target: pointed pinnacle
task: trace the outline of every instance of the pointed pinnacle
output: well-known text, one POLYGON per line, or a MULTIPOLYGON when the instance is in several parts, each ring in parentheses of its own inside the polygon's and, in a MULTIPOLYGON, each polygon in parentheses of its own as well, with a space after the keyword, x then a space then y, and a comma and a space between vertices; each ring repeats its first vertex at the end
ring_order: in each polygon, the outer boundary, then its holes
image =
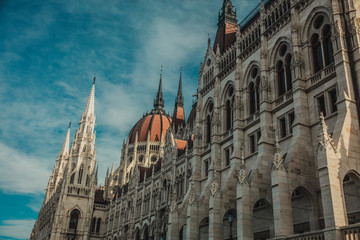
POLYGON ((87 102, 83 115, 83 116, 85 115, 86 116, 95 115, 94 111, 95 97, 95 84, 93 84, 90 91, 87 102))
POLYGON ((177 97, 175 101, 175 106, 179 106, 182 107, 184 103, 183 102, 183 98, 184 100, 182 93, 182 71, 180 71, 180 75, 178 89, 177 97))
POLYGON ((70 138, 70 128, 71 122, 70 122, 66 135, 62 148, 59 154, 58 158, 60 158, 61 155, 67 155, 69 154, 70 138))
POLYGON ((154 100, 154 109, 162 109, 164 107, 164 103, 162 91, 162 70, 163 66, 161 66, 160 80, 159 83, 158 91, 155 99, 154 100))

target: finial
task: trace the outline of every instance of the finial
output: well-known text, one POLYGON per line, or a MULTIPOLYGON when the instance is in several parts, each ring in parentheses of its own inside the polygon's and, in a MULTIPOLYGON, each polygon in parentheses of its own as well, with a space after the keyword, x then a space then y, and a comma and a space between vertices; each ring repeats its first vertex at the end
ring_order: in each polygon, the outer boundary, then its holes
POLYGON ((211 43, 210 36, 209 32, 208 34, 208 47, 210 47, 211 43))
POLYGON ((93 80, 93 84, 95 84, 96 78, 96 76, 94 76, 93 80))
POLYGON ((68 128, 71 128, 71 122, 70 120, 68 128))
POLYGON ((163 65, 161 65, 160 78, 162 78, 163 65))

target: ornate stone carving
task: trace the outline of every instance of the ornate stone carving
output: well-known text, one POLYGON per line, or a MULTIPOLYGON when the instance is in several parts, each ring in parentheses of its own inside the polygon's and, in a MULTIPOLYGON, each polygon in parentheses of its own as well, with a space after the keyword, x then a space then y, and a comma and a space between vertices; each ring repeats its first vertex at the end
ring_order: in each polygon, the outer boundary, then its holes
POLYGON ((330 145, 336 153, 336 150, 331 137, 328 133, 327 128, 328 130, 322 111, 320 114, 320 122, 318 140, 320 145, 325 149, 330 145))
POLYGON ((282 154, 281 156, 281 151, 280 146, 278 141, 278 137, 276 133, 274 133, 275 137, 274 152, 274 157, 273 164, 275 168, 275 169, 279 169, 283 164, 283 160, 284 161, 282 154))
POLYGON ((212 196, 216 196, 215 195, 219 190, 219 185, 216 180, 215 178, 213 182, 211 185, 211 190, 210 188, 211 194, 212 196))
POLYGON ((242 184, 244 184, 242 183, 247 182, 247 179, 246 168, 244 156, 243 149, 241 149, 241 164, 239 173, 238 178, 238 179, 241 185, 242 184))

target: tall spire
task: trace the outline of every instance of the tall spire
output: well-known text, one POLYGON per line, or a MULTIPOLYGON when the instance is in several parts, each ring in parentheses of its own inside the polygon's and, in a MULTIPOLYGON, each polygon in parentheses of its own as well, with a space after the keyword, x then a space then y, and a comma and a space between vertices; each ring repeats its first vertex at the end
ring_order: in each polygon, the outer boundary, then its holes
POLYGON ((182 69, 180 72, 180 76, 178 90, 177 97, 175 101, 175 106, 178 106, 183 107, 184 103, 184 101, 183 103, 184 99, 182 93, 182 69))
POLYGON ((59 154, 58 159, 59 159, 63 156, 67 156, 69 154, 70 138, 70 133, 71 123, 70 121, 68 128, 64 142, 61 150, 59 154))
POLYGON ((155 110, 159 109, 161 110, 164 106, 164 101, 162 91, 162 70, 163 66, 161 66, 160 78, 158 90, 156 97, 154 100, 154 108, 155 110))
POLYGON ((92 116, 90 115, 95 116, 94 108, 95 102, 95 83, 96 77, 94 77, 92 87, 89 94, 87 102, 83 115, 83 117, 92 116))
POLYGON ((176 134, 177 133, 179 128, 185 126, 185 117, 183 105, 184 105, 184 101, 182 93, 182 71, 180 71, 180 75, 178 91, 177 96, 175 100, 174 113, 173 111, 172 123, 175 129, 176 134))

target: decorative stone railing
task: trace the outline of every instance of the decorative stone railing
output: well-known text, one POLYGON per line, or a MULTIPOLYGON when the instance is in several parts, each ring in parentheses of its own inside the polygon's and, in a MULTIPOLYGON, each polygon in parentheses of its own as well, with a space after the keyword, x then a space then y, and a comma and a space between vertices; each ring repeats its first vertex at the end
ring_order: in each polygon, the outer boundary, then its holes
POLYGON ((324 240, 324 232, 321 230, 322 231, 305 232, 307 233, 298 234, 291 236, 287 237, 286 240, 324 240))
POLYGON ((312 86, 321 80, 327 77, 333 75, 331 74, 335 74, 334 76, 336 75, 336 71, 334 64, 331 64, 329 65, 317 73, 310 77, 310 82, 312 86))
POLYGON ((360 223, 356 223, 358 224, 354 224, 347 226, 341 228, 342 238, 342 240, 349 240, 356 239, 360 239, 360 223))
POLYGON ((258 110, 257 112, 256 112, 248 117, 246 120, 246 123, 249 124, 256 120, 260 117, 260 114, 258 110))
POLYGON ((276 107, 289 100, 292 99, 293 95, 293 94, 292 90, 289 90, 289 91, 285 93, 279 97, 275 100, 275 105, 276 107))

